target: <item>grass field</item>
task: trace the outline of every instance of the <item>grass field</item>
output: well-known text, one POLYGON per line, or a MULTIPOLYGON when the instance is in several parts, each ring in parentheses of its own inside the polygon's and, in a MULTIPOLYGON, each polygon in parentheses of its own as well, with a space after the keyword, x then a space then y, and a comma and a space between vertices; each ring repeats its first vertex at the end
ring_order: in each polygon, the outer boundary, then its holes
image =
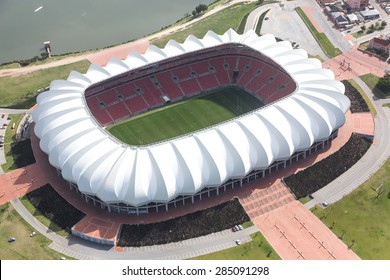
POLYGON ((375 75, 370 73, 371 74, 366 74, 359 77, 367 84, 367 85, 372 91, 375 96, 381 99, 389 98, 390 96, 386 94, 376 87, 377 83, 378 83, 380 78, 379 77, 375 75))
POLYGON ((382 167, 369 179, 356 190, 338 202, 325 209, 321 209, 318 207, 313 208, 312 212, 338 236, 348 246, 360 257, 367 260, 390 260, 390 222, 389 218, 390 208, 390 159, 388 159, 382 167))
POLYGON ((82 73, 85 73, 91 63, 86 60, 70 64, 37 71, 22 76, 10 77, 0 77, 0 107, 25 108, 31 108, 35 103, 35 97, 37 94, 37 90, 44 88, 50 85, 50 81, 58 79, 66 79, 72 70, 78 71, 82 73))
POLYGON ((193 258, 193 260, 280 260, 279 256, 260 232, 257 232, 251 235, 252 241, 232 248, 201 256, 193 258))
POLYGON ((110 133, 125 143, 132 145, 145 145, 171 138, 217 124, 263 106, 263 103, 248 93, 240 89, 231 87, 226 89, 217 90, 207 94, 169 105, 164 107, 129 119, 121 123, 116 124, 108 129, 110 133))
POLYGON ((163 48, 170 39, 176 40, 178 42, 182 42, 191 34, 199 38, 203 38, 208 30, 212 30, 218 34, 222 34, 226 32, 230 28, 231 28, 237 31, 242 20, 245 15, 257 7, 256 3, 253 2, 248 4, 237 4, 223 10, 194 24, 187 28, 164 37, 160 39, 154 40, 151 43, 161 48, 163 48))
POLYGON ((63 255, 47 247, 52 242, 44 236, 38 233, 34 237, 30 237, 30 233, 35 230, 29 225, 28 225, 9 203, 0 206, 0 259, 5 260, 59 260, 63 255), (6 240, 11 237, 15 237, 16 241, 10 243, 6 240))
POLYGON ((19 125, 24 115, 22 114, 19 114, 15 115, 9 115, 11 118, 10 122, 7 128, 4 139, 4 152, 6 160, 6 163, 1 166, 4 172, 6 172, 17 169, 18 168, 15 164, 14 157, 12 154, 11 149, 11 144, 16 142, 17 141, 16 136, 17 128, 19 125), (16 128, 12 129, 12 126, 15 122, 15 127, 16 128))

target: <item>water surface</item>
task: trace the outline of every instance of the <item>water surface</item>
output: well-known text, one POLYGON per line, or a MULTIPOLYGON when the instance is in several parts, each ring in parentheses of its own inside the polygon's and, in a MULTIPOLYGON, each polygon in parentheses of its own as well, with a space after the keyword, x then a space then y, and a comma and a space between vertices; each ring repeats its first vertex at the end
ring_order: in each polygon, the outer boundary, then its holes
POLYGON ((173 23, 187 13, 191 13, 197 4, 210 4, 215 0, 90 0, 0 0, 0 63, 16 60, 30 58, 43 52, 43 41, 50 41, 53 54, 58 54, 106 47, 139 38, 159 30, 163 27, 173 23))

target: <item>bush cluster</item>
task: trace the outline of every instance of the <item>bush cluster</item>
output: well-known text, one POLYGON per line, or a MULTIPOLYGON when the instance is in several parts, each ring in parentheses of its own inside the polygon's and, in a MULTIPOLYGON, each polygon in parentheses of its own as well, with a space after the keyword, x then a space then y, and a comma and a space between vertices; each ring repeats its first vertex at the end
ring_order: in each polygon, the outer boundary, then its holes
POLYGON ((343 80, 342 83, 344 84, 345 88, 345 94, 351 101, 351 106, 350 108, 352 113, 370 112, 368 111, 370 111, 367 104, 359 92, 355 87, 353 87, 351 83, 346 80, 343 80))
POLYGON ((81 220, 85 215, 84 213, 80 211, 70 204, 60 195, 54 190, 50 184, 47 184, 42 187, 28 193, 27 197, 32 204, 45 216, 61 228, 71 234, 71 228, 81 220))
POLYGON ((31 147, 31 143, 30 139, 26 139, 26 140, 19 141, 11 144, 11 151, 14 161, 15 166, 18 168, 24 167, 31 164, 36 163, 35 158, 31 147))
POLYGON ((162 222, 150 224, 130 225, 123 225, 120 234, 118 242, 118 246, 127 246, 136 247, 163 244, 180 241, 205 235, 227 229, 250 220, 237 198, 233 200, 205 210, 200 211, 184 216, 162 222))
POLYGON ((315 192, 330 183, 350 168, 364 155, 371 145, 371 141, 360 135, 356 134, 352 134, 352 135, 346 144, 339 150, 333 154, 319 162, 297 173, 284 178, 285 182, 298 199, 299 199, 315 192))

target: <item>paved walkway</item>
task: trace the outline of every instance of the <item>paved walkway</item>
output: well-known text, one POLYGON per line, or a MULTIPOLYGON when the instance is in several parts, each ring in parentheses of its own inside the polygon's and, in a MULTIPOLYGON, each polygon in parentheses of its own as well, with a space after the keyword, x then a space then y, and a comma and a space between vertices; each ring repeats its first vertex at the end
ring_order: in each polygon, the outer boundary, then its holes
POLYGON ((358 260, 359 258, 352 250, 348 249, 346 245, 328 228, 315 216, 298 201, 293 201, 283 207, 279 208, 255 218, 254 222, 276 251, 284 260, 297 260, 301 259, 320 260, 358 260))

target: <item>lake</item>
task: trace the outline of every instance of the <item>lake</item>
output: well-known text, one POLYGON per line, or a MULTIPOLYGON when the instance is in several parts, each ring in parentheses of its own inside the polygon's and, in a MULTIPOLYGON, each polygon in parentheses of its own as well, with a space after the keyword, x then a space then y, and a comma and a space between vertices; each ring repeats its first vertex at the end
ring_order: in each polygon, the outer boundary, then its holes
POLYGON ((0 0, 0 63, 30 58, 43 52, 43 41, 51 41, 52 54, 59 54, 101 48, 122 43, 145 36, 175 22, 187 13, 191 13, 198 4, 209 4, 215 1, 213 0, 109 0, 0 0))

